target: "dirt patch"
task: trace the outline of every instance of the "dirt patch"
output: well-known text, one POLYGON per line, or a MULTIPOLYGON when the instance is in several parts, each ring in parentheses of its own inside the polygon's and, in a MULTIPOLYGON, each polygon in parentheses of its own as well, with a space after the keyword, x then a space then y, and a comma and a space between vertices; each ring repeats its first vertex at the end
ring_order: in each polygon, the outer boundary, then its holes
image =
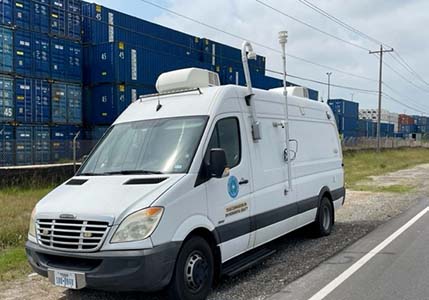
MULTIPOLYGON (((263 299, 282 289, 289 283, 308 272, 325 260, 354 242, 372 230, 380 224, 406 210, 421 198, 429 195, 429 163, 409 169, 374 177, 363 184, 368 185, 379 186, 400 185, 413 187, 412 192, 402 193, 383 193, 348 191, 345 206, 336 214, 337 223, 331 236, 320 239, 312 239, 305 229, 290 234, 272 243, 278 252, 257 266, 231 279, 223 280, 213 291, 208 299, 263 299)), ((163 299, 163 294, 151 295, 136 293, 107 293, 91 291, 69 291, 54 287, 43 278, 36 275, 24 279, 6 283, 0 283, 0 299, 13 300, 23 299, 36 300, 81 299, 163 299)))

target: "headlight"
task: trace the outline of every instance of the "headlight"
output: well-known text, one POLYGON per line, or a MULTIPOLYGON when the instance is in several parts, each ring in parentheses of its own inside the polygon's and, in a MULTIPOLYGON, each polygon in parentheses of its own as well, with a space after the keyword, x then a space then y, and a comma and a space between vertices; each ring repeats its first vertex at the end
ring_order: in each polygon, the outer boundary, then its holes
POLYGON ((35 222, 36 222, 35 217, 36 209, 34 208, 31 215, 30 221, 28 234, 34 237, 36 237, 36 233, 35 222))
POLYGON ((155 229, 161 218, 164 209, 161 207, 151 207, 134 213, 125 218, 119 226, 113 237, 111 241, 113 243, 129 242, 133 241, 142 240, 150 236, 155 229))

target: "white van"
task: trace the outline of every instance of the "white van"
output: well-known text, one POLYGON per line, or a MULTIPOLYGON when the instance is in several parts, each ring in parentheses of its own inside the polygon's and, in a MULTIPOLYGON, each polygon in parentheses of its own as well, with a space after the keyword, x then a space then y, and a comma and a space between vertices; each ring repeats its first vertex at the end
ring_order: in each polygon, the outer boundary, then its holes
POLYGON ((88 288, 118 291, 153 291, 167 288, 172 298, 183 299, 205 299, 215 278, 223 274, 235 274, 271 253, 263 245, 296 229, 312 223, 317 234, 328 235, 334 223, 334 211, 343 204, 345 195, 341 146, 332 110, 324 103, 289 95, 290 143, 285 142, 285 99, 282 90, 254 90, 250 96, 247 88, 233 85, 221 86, 216 73, 198 69, 186 69, 162 74, 157 83, 159 94, 142 98, 131 104, 110 128, 74 177, 51 192, 38 203, 33 211, 26 249, 29 262, 36 272, 49 278, 53 284, 74 289, 88 288), (291 186, 288 177, 289 165, 292 171, 291 186), (256 121, 252 116, 252 108, 256 113, 256 121), (290 144, 289 158, 286 144, 290 144))

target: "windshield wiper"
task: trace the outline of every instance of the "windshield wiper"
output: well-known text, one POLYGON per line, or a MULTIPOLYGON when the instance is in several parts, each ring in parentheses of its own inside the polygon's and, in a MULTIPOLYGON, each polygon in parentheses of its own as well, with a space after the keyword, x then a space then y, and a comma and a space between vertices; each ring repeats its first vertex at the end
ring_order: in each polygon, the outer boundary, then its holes
POLYGON ((104 173, 102 174, 111 175, 138 175, 142 174, 146 175, 157 174, 162 174, 164 173, 159 171, 143 170, 122 170, 120 171, 116 171, 104 173))

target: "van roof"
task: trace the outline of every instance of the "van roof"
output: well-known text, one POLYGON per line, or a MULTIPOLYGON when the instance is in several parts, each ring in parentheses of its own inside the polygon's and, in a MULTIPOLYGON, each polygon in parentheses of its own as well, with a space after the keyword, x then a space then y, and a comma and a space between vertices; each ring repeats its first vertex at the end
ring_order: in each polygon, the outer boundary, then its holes
MULTIPOLYGON (((225 85, 223 86, 207 87, 192 91, 166 95, 162 95, 139 99, 130 105, 118 118, 114 124, 143 120, 183 116, 213 115, 216 104, 220 101, 226 101, 230 98, 243 98, 247 95, 248 91, 246 87, 234 85, 225 85), (157 111, 158 102, 163 106, 157 111)), ((326 111, 329 107, 327 104, 307 99, 294 96, 289 96, 289 105, 326 111)), ((277 102, 284 103, 284 97, 280 90, 271 91, 259 89, 253 89, 255 99, 268 99, 273 102, 277 102)))

